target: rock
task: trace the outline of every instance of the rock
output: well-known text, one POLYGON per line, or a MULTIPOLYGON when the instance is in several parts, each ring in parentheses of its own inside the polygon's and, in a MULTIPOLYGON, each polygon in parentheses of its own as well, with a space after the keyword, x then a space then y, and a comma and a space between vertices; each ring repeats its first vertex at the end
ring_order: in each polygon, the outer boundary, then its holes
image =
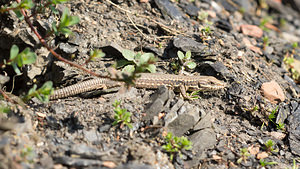
POLYGON ((131 158, 130 162, 131 162, 134 164, 142 163, 144 164, 148 164, 155 168, 173 168, 171 163, 168 158, 167 154, 164 154, 159 151, 154 151, 153 148, 148 145, 144 143, 131 141, 127 144, 128 150, 132 158, 131 158))
POLYGON ((262 55, 263 53, 260 48, 253 45, 248 38, 244 37, 243 39, 243 43, 246 44, 244 45, 254 52, 259 54, 262 55))
POLYGON ((257 154, 256 158, 259 159, 263 159, 268 157, 269 156, 267 152, 261 152, 257 154))
POLYGON ((198 7, 190 3, 186 5, 183 7, 183 8, 185 12, 189 15, 193 17, 198 17, 198 13, 200 10, 198 7))
POLYGON ((196 122, 200 119, 199 115, 199 111, 198 107, 195 107, 189 104, 186 104, 181 107, 178 112, 178 116, 175 116, 171 122, 169 119, 167 123, 166 121, 166 127, 168 132, 172 132, 175 136, 181 136, 186 132, 193 127, 196 122))
POLYGON ((277 103, 281 102, 285 100, 285 96, 281 88, 278 84, 278 83, 273 80, 274 81, 264 83, 262 84, 261 89, 262 93, 266 99, 267 98, 271 103, 277 103))
POLYGON ((114 169, 153 169, 155 168, 149 165, 143 164, 123 164, 125 165, 121 165, 114 169))
POLYGON ((300 87, 298 87, 298 86, 292 78, 285 74, 284 77, 285 80, 295 89, 298 94, 300 93, 300 87))
POLYGON ((212 120, 213 118, 211 113, 207 113, 203 118, 202 116, 202 119, 197 123, 193 129, 194 130, 201 130, 207 128, 211 128, 212 126, 212 120))
POLYGON ((282 38, 291 43, 294 42, 299 42, 300 40, 300 38, 292 34, 286 32, 282 32, 281 34, 282 38))
POLYGON ((169 105, 169 100, 173 100, 171 99, 174 98, 175 95, 173 91, 172 90, 168 90, 165 86, 161 86, 151 97, 152 103, 148 104, 145 110, 146 114, 147 115, 142 118, 146 121, 151 120, 153 123, 155 115, 156 116, 158 116, 159 113, 165 111, 165 109, 167 109, 169 105))
POLYGON ((175 20, 182 22, 186 22, 184 18, 183 13, 172 3, 168 0, 154 0, 154 1, 158 7, 161 11, 165 18, 168 19, 168 16, 175 20))
POLYGON ((72 145, 72 146, 70 150, 70 154, 72 155, 76 155, 80 157, 81 158, 97 159, 101 159, 102 156, 107 155, 111 152, 103 152, 99 151, 99 149, 85 145, 86 144, 76 144, 72 145))
POLYGON ((221 29, 227 32, 230 32, 232 30, 232 26, 231 25, 227 20, 222 19, 215 22, 216 27, 221 29))
POLYGON ((122 51, 125 49, 123 48, 116 43, 113 42, 105 46, 100 47, 100 48, 106 55, 107 56, 112 56, 118 58, 123 58, 122 53, 122 51))
POLYGON ((199 65, 200 69, 200 72, 206 75, 213 76, 220 75, 222 77, 226 77, 230 75, 230 71, 227 68, 222 62, 217 61, 215 62, 204 62, 199 65))
POLYGON ((245 25, 241 25, 240 28, 243 34, 246 35, 258 38, 261 38, 263 34, 263 30, 257 26, 255 25, 249 25, 243 24, 245 25))
POLYGON ((278 140, 283 140, 286 136, 287 135, 281 132, 274 132, 274 131, 269 134, 274 138, 278 140))
POLYGON ((59 45, 59 49, 63 52, 67 54, 72 54, 76 52, 77 52, 77 48, 74 46, 67 43, 60 43, 59 45))
POLYGON ((165 117, 165 126, 172 122, 173 121, 177 118, 178 118, 178 114, 177 111, 183 106, 184 102, 184 101, 180 99, 180 100, 177 101, 177 102, 171 109, 165 117))
POLYGON ((93 166, 100 166, 104 163, 102 161, 98 160, 87 159, 77 158, 73 158, 65 156, 61 156, 63 157, 55 157, 54 159, 55 163, 57 163, 69 166, 70 167, 80 168, 84 167, 93 166))
POLYGON ((93 144, 100 144, 101 142, 101 137, 100 133, 97 132, 97 130, 83 130, 84 137, 85 139, 93 144))
POLYGON ((207 129, 200 130, 189 137, 189 140, 192 141, 193 145, 193 150, 197 152, 203 151, 208 149, 211 148, 216 145, 216 135, 213 129, 209 128, 205 128, 207 129))
POLYGON ((10 78, 8 77, 10 76, 0 75, 0 86, 2 86, 9 81, 10 78))
POLYGON ((197 42, 196 41, 192 39, 187 37, 179 36, 180 37, 176 37, 173 42, 174 46, 184 51, 185 52, 189 51, 197 53, 202 53, 205 49, 209 48, 201 43, 197 42))
POLYGON ((288 141, 289 139, 290 148, 293 154, 298 155, 299 157, 300 153, 300 148, 299 150, 300 144, 300 106, 298 106, 296 110, 292 112, 291 116, 288 119, 288 125, 287 127, 289 132, 288 141))

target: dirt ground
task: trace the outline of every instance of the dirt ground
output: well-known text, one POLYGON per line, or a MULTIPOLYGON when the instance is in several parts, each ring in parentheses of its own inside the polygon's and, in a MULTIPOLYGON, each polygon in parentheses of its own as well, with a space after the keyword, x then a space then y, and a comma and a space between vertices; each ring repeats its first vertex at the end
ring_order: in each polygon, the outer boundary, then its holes
MULTIPOLYGON (((153 53, 157 59, 156 65, 158 73, 175 74, 179 72, 174 66, 178 61, 177 51, 192 52, 192 62, 196 63, 196 68, 191 70, 185 69, 182 73, 188 75, 213 76, 227 84, 223 90, 199 92, 199 99, 184 100, 178 92, 162 87, 156 90, 130 88, 126 90, 107 90, 100 94, 79 95, 43 103, 35 98, 25 104, 14 104, 2 98, 1 105, 9 105, 11 112, 0 114, 0 168, 131 168, 135 169, 165 168, 298 168, 300 161, 300 122, 299 77, 297 78, 300 62, 298 43, 300 34, 300 13, 293 9, 293 4, 272 0, 259 2, 252 0, 218 0, 214 1, 200 0, 191 1, 187 0, 172 1, 166 0, 143 0, 86 1, 80 0, 58 5, 59 12, 68 7, 72 14, 80 17, 80 23, 72 27, 74 34, 70 37, 59 36, 47 39, 58 54, 82 65, 88 58, 91 50, 101 49, 106 55, 84 65, 88 69, 101 74, 107 74, 108 68, 123 57, 121 53, 123 49, 153 53), (192 149, 174 153, 174 159, 170 158, 171 153, 164 149, 166 132, 170 132, 179 137, 184 136, 192 142, 192 149), (131 113, 132 128, 113 124, 115 114, 113 104, 116 100, 121 102, 120 107, 131 113), (293 58, 293 62, 287 62, 288 58, 293 58)), ((24 21, 19 21, 13 13, 0 14, 0 52, 7 58, 12 44, 16 44, 21 48, 30 47, 38 56, 37 62, 22 69, 23 75, 14 77, 14 73, 8 65, 0 74, 10 76, 10 81, 4 85, 5 92, 13 91, 9 98, 18 100, 17 96, 24 95, 35 83, 39 85, 50 79, 56 88, 61 88, 93 77, 86 73, 57 60, 43 47, 24 21)), ((50 13, 36 20, 33 25, 41 32, 45 31, 58 16, 50 13)))

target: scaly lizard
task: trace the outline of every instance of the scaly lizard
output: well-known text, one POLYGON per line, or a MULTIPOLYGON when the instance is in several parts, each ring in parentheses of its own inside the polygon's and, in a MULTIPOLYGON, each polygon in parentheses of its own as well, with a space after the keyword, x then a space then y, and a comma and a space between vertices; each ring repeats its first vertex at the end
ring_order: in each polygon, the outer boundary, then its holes
MULTIPOLYGON (((161 86, 165 86, 172 89, 179 89, 184 98, 188 98, 185 91, 213 91, 225 88, 226 87, 226 83, 219 80, 214 77, 210 76, 193 76, 175 75, 169 74, 147 73, 140 73, 141 76, 136 79, 134 83, 134 87, 138 88, 155 89, 159 88, 161 86)), ((96 78, 72 85, 61 89, 55 90, 53 94, 50 97, 51 100, 56 99, 63 98, 76 95, 82 93, 99 89, 107 88, 111 88, 124 85, 124 82, 115 81, 107 78, 96 78)))

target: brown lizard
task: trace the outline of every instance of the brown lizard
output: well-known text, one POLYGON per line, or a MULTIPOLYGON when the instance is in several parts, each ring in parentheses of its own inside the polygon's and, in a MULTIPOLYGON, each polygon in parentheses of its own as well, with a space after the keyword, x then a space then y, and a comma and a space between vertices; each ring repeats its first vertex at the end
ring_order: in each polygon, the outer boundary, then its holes
MULTIPOLYGON (((185 91, 199 91, 197 90, 206 91, 212 91, 222 89, 226 87, 226 83, 223 82, 211 76, 193 76, 175 75, 169 74, 147 73, 140 73, 141 76, 136 79, 134 83, 134 87, 138 88, 155 89, 159 88, 161 86, 165 86, 172 89, 179 89, 184 98, 188 98, 185 91)), ((112 88, 117 86, 121 86, 125 84, 124 82, 115 81, 110 79, 104 78, 96 78, 72 85, 61 89, 55 90, 53 94, 50 97, 51 100, 75 95, 86 92, 104 88, 112 88)))

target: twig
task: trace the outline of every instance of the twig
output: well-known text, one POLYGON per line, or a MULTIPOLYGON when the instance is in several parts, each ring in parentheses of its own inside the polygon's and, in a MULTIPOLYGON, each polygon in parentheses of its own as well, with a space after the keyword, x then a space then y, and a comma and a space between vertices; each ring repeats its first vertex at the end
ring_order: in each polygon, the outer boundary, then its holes
POLYGON ((0 93, 3 95, 4 99, 5 99, 9 102, 13 103, 17 103, 9 97, 0 87, 0 93))
POLYGON ((126 13, 127 16, 130 21, 137 30, 147 39, 149 39, 149 37, 142 32, 136 25, 131 18, 130 19, 129 13, 126 13))

